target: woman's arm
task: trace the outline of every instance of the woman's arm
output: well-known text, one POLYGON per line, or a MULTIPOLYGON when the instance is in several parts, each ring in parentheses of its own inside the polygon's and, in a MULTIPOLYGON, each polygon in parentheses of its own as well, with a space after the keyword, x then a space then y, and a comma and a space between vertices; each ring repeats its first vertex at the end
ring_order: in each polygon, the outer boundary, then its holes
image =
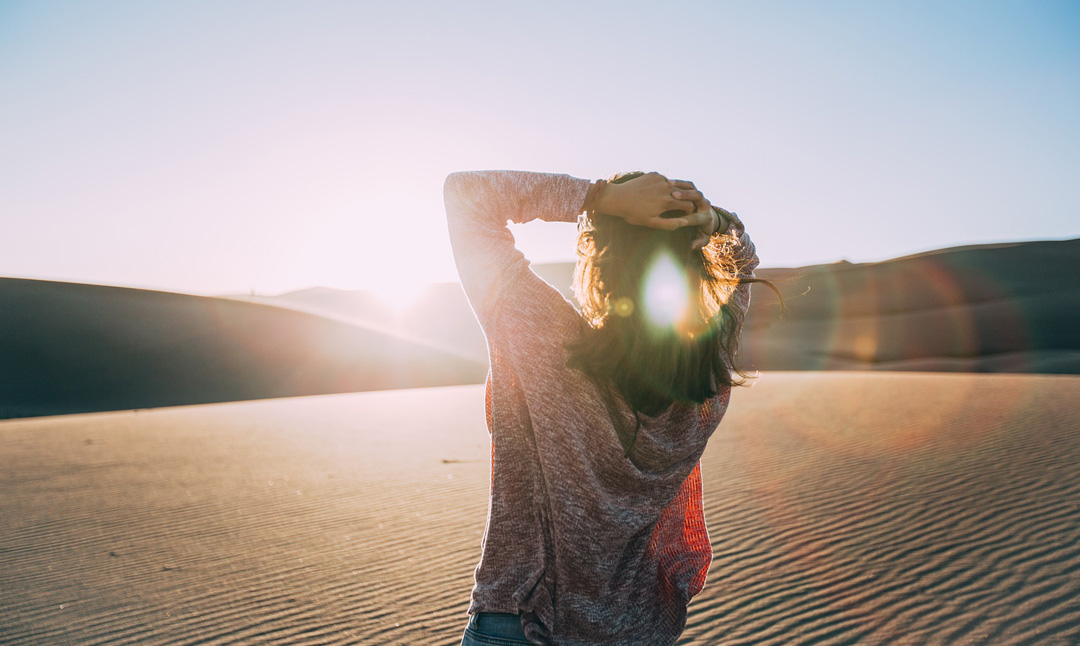
POLYGON ((483 326, 487 325, 504 288, 524 272, 529 271, 527 259, 514 247, 514 239, 507 226, 508 221, 522 223, 537 219, 548 221, 574 222, 583 208, 585 197, 590 185, 590 181, 565 175, 516 171, 475 171, 453 173, 447 177, 444 186, 444 198, 452 247, 462 285, 477 316, 483 326))
POLYGON ((453 251, 463 287, 482 326, 486 326, 504 289, 523 273, 529 271, 527 259, 514 247, 514 240, 506 225, 508 221, 522 223, 537 219, 556 222, 575 222, 589 196, 591 210, 624 218, 629 224, 666 229, 702 225, 712 216, 694 212, 696 199, 702 196, 695 190, 683 189, 678 198, 672 194, 679 192, 671 181, 657 173, 650 173, 620 184, 596 183, 566 175, 515 171, 476 171, 454 173, 447 177, 444 187, 444 196, 453 251), (663 218, 659 214, 673 210, 688 211, 687 217, 663 218))

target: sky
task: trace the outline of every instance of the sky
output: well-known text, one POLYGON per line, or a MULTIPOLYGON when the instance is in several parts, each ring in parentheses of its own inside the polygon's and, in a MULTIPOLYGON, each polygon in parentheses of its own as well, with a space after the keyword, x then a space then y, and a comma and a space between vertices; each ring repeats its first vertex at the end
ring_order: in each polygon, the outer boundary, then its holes
MULTIPOLYGON (((740 213, 766 267, 874 261, 942 247, 1002 241, 1080 237, 1080 4, 1071 1, 575 2, 294 2, 242 1, 69 2, 0 0, 0 275, 139 287, 202 294, 275 294, 313 286, 400 292, 425 282, 456 280, 441 194, 443 178, 455 170, 496 168, 566 173, 591 180, 627 170, 651 170, 695 182, 713 203, 740 213)), ((539 223, 512 227, 521 249, 535 262, 574 260, 574 225, 539 223)))

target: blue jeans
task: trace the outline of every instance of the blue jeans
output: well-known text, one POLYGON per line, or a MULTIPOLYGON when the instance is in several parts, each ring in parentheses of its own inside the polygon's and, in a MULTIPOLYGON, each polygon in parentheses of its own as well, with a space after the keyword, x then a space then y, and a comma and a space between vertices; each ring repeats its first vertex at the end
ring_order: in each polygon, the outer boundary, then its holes
POLYGON ((524 634, 519 616, 515 614, 497 613, 475 613, 470 617, 460 646, 515 646, 531 644, 524 634))

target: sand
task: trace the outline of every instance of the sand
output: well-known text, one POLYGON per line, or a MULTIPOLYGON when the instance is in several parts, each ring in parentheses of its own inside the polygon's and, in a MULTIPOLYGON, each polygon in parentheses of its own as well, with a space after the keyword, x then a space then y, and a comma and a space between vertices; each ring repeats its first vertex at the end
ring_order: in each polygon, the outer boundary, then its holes
MULTIPOLYGON (((459 386, 6 421, 0 427, 0 641, 4 644, 457 644, 460 637, 486 510, 488 442, 483 425, 483 387, 459 386)), ((683 644, 1080 644, 1080 376, 809 372, 765 374, 754 388, 739 391, 703 459, 706 506, 715 558, 704 592, 693 601, 683 644)))

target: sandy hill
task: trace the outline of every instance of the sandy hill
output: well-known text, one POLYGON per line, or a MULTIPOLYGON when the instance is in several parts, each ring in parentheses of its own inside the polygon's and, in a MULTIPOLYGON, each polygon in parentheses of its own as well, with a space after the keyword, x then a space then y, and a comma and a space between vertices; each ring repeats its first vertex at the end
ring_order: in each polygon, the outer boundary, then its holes
MULTIPOLYGON (((868 369, 938 371, 1080 373, 1080 246, 1080 239, 969 246, 935 251, 881 262, 856 264, 846 262, 797 268, 761 269, 759 276, 772 280, 784 294, 787 310, 781 319, 775 296, 766 287, 755 287, 744 335, 743 363, 758 370, 868 369)), ((394 314, 368 293, 317 289, 269 298, 265 302, 336 317, 376 329, 392 329, 446 348, 457 348, 480 362, 486 360, 483 336, 472 317, 458 284, 434 285, 428 295, 405 313, 394 314)), ((536 264, 533 269, 572 300, 573 263, 536 264)))
POLYGON ((301 311, 441 349, 486 365, 487 357, 485 339, 459 283, 435 283, 426 287, 411 304, 401 309, 392 306, 373 292, 361 290, 352 291, 318 287, 291 292, 275 296, 233 296, 229 298, 301 311))
POLYGON ((353 391, 474 383, 484 378, 486 365, 430 346, 302 312, 239 301, 133 289, 32 280, 0 279, 0 418, 164 406, 353 391))
MULTIPOLYGON (((272 297, 211 298, 142 290, 17 279, 0 280, 0 418, 394 388, 479 383, 487 372, 484 338, 458 284, 434 284, 406 310, 394 310, 371 293, 315 288, 272 297)), ((888 370, 1080 373, 1080 239, 963 247, 868 264, 839 263, 792 269, 762 269, 785 294, 787 314, 779 319, 775 298, 768 290, 756 286, 744 336, 743 364, 761 370, 888 370)), ((545 279, 569 296, 573 265, 566 263, 534 266, 545 279)))
POLYGON ((778 321, 776 299, 767 289, 757 288, 747 321, 745 362, 760 369, 865 369, 999 372, 1080 373, 1080 239, 959 247, 875 263, 853 264, 845 262, 794 269, 764 269, 759 275, 774 281, 785 295, 788 313, 778 321))

